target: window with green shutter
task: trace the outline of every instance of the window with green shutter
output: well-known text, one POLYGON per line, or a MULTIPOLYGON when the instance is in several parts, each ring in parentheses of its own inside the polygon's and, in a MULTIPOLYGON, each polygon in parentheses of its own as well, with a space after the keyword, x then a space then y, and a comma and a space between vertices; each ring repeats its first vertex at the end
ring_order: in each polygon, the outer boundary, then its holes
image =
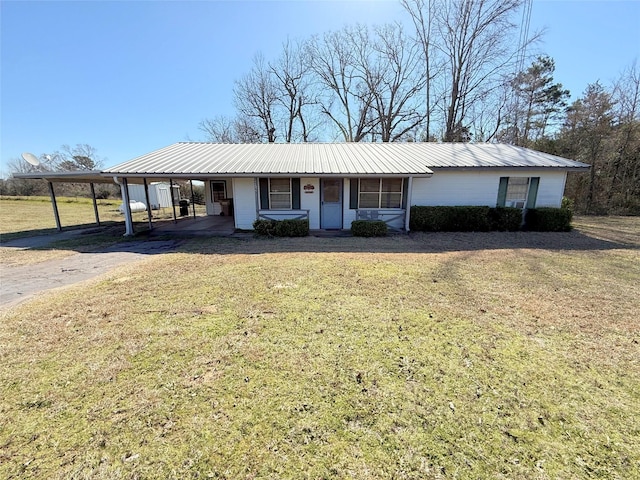
POLYGON ((260 200, 261 209, 270 210, 288 210, 300 208, 300 178, 259 178, 260 200))
POLYGON ((540 177, 501 177, 498 190, 497 206, 502 207, 525 208, 535 208, 540 177))

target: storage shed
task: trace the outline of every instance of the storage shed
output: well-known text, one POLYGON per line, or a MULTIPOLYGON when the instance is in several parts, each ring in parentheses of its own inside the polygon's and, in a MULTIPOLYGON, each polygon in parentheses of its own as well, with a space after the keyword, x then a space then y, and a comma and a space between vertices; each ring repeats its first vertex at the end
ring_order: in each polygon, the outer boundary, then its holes
MULTIPOLYGON (((168 182, 153 182, 148 185, 149 202, 152 210, 157 210, 161 208, 167 208, 172 207, 170 185, 168 182)), ((129 184, 129 193, 130 201, 140 202, 146 205, 146 198, 144 185, 136 184, 129 184)), ((175 204, 177 205, 180 199, 180 189, 179 185, 173 185, 174 194, 173 196, 175 204)))

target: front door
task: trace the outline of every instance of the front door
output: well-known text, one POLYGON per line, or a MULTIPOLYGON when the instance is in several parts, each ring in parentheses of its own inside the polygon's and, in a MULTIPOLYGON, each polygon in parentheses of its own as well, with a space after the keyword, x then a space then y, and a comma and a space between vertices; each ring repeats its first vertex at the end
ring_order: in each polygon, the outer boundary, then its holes
POLYGON ((342 179, 324 178, 321 181, 321 229, 342 229, 342 179))

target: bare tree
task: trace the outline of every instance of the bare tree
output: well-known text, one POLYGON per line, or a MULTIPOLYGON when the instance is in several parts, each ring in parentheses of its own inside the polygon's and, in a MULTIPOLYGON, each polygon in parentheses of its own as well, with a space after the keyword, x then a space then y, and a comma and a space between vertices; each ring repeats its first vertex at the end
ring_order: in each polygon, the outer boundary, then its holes
POLYGON ((355 27, 346 27, 339 31, 326 33, 322 38, 314 37, 307 43, 307 52, 310 68, 314 73, 320 85, 327 93, 318 99, 321 110, 338 129, 345 142, 359 142, 372 132, 377 120, 371 111, 374 103, 374 97, 363 73, 358 67, 357 57, 361 59, 370 55, 371 47, 366 27, 360 25, 355 27))
MULTIPOLYGON (((13 177, 4 182, 3 188, 12 195, 33 195, 44 194, 47 190, 46 183, 23 179, 15 178, 13 174, 20 173, 55 171, 66 171, 95 170, 100 168, 104 161, 97 153, 95 148, 87 144, 78 144, 73 147, 63 144, 60 149, 50 154, 43 154, 39 155, 40 165, 34 166, 21 159, 12 159, 8 164, 9 170, 13 177)), ((64 195, 89 195, 89 190, 87 184, 72 184, 62 183, 57 188, 57 193, 64 195)), ((115 193, 104 187, 107 196, 115 193)))
POLYGON ((436 40, 434 38, 434 24, 436 0, 401 0, 401 5, 410 15, 415 28, 416 36, 416 40, 422 51, 422 58, 424 68, 425 88, 425 110, 424 137, 428 140, 434 137, 431 130, 432 116, 433 109, 436 108, 439 97, 433 94, 432 83, 442 70, 442 64, 437 55, 438 51, 435 47, 436 40))
POLYGON ((605 170, 613 149, 607 147, 612 143, 614 118, 613 104, 610 92, 606 91, 600 83, 596 83, 588 85, 582 97, 574 102, 568 109, 563 133, 565 142, 570 143, 574 157, 591 165, 586 192, 579 196, 584 196, 585 209, 587 213, 594 213, 594 208, 598 202, 597 196, 605 190, 602 184, 605 170))
POLYGON ((207 118, 201 121, 198 125, 198 129, 204 133, 208 141, 219 143, 237 143, 235 122, 227 117, 220 115, 212 119, 207 118))
POLYGON ((497 140, 502 141, 499 137, 504 120, 508 113, 511 102, 512 89, 509 79, 504 79, 498 86, 490 91, 481 99, 470 106, 468 113, 469 133, 473 131, 473 140, 477 142, 489 142, 497 140))
POLYGON ((275 78, 275 84, 278 91, 278 101, 284 109, 285 137, 285 142, 290 143, 297 137, 304 142, 309 141, 310 130, 308 118, 306 115, 308 107, 316 103, 310 91, 310 74, 309 63, 306 58, 306 49, 298 43, 293 44, 288 40, 283 44, 281 55, 277 61, 269 64, 269 70, 275 78), (296 134, 296 124, 299 124, 299 135, 296 134))
POLYGON ((425 119, 418 95, 425 86, 426 78, 422 73, 420 52, 417 45, 408 41, 400 25, 391 24, 376 28, 375 37, 372 48, 376 56, 361 59, 362 72, 367 80, 367 84, 374 99, 373 110, 376 120, 376 130, 383 142, 397 141, 403 138, 409 132, 413 132, 425 119))
POLYGON ((235 82, 234 93, 235 102, 239 115, 256 121, 261 127, 260 137, 272 144, 276 140, 275 113, 276 104, 279 100, 278 92, 271 73, 261 53, 254 57, 252 70, 240 79, 235 82))
POLYGON ((469 113, 473 106, 484 98, 494 89, 500 86, 502 74, 513 68, 519 47, 513 40, 516 28, 511 19, 520 8, 524 0, 439 0, 436 11, 436 24, 440 40, 437 47, 446 60, 446 69, 443 87, 443 95, 446 100, 444 115, 444 142, 459 141, 466 128, 469 113))
POLYGON ((631 66, 624 70, 620 77, 614 84, 612 94, 612 101, 614 105, 614 119, 616 126, 616 147, 611 167, 611 182, 607 199, 608 207, 636 208, 640 211, 640 71, 635 61, 631 66))
POLYGON ((96 149, 90 145, 86 144, 77 144, 74 148, 67 145, 62 145, 60 149, 49 155, 45 156, 49 164, 53 165, 55 169, 72 171, 77 170, 92 170, 100 168, 103 163, 102 158, 98 156, 96 149))

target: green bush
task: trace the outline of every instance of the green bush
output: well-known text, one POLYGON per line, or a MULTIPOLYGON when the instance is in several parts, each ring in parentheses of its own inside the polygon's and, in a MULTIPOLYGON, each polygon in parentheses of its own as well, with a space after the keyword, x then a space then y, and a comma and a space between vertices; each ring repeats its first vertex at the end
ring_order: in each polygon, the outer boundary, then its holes
POLYGON ((564 208, 538 208, 526 210, 525 221, 524 229, 530 231, 559 232, 565 232, 571 230, 572 211, 564 208))
POLYGON ((354 236, 365 237, 379 237, 387 235, 388 227, 384 221, 380 220, 356 220, 351 223, 351 231, 354 236))
POLYGON ((253 222, 254 231, 259 235, 267 236, 288 237, 298 237, 307 236, 309 233, 309 225, 307 220, 296 219, 278 220, 280 221, 259 219, 253 222))
POLYGON ((506 207, 498 207, 494 208, 490 208, 489 213, 491 221, 491 231, 516 231, 520 230, 522 223, 522 210, 518 208, 506 207))
POLYGON ((429 231, 433 232, 444 231, 491 231, 493 223, 490 213, 491 208, 486 206, 412 206, 410 214, 410 229, 414 231, 429 231))
POLYGON ((573 211, 575 203, 573 199, 566 197, 563 196, 561 203, 561 208, 573 211))

